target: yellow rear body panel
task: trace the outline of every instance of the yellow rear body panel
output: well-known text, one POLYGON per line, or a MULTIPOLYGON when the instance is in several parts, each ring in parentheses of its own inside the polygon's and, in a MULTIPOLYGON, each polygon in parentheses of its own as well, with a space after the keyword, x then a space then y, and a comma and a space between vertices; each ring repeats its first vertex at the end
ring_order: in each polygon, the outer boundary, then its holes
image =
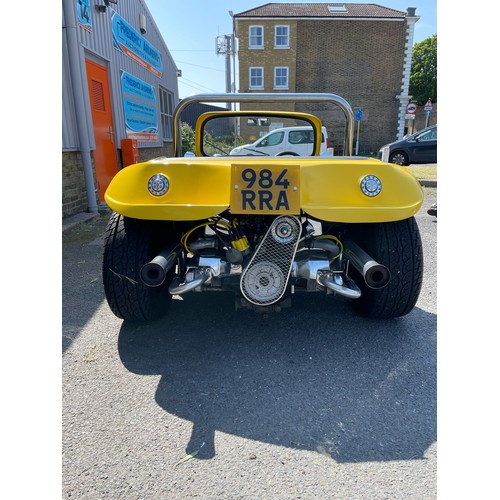
POLYGON ((300 208, 305 214, 325 221, 338 222, 383 222, 401 220, 413 216, 419 209, 423 200, 423 191, 417 179, 403 167, 365 158, 335 157, 193 157, 189 158, 162 158, 126 167, 117 174, 106 191, 105 200, 111 209, 128 217, 140 219, 185 221, 203 220, 217 215, 229 209, 232 189, 231 174, 233 164, 246 165, 255 170, 270 164, 280 166, 298 165, 300 169, 300 208), (166 194, 158 197, 148 193, 148 179, 161 172, 168 178, 170 187, 166 194), (382 184, 382 190, 378 196, 369 197, 362 193, 360 186, 361 180, 368 175, 373 175, 379 178, 382 184))

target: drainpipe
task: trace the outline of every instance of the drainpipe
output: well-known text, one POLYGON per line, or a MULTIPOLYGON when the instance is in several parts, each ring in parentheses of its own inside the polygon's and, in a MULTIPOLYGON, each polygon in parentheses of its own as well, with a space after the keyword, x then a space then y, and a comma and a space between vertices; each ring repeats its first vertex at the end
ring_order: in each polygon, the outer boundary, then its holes
POLYGON ((81 65, 80 49, 77 34, 77 26, 74 0, 63 0, 63 18, 65 22, 63 29, 65 29, 69 55, 69 66, 72 83, 76 115, 76 122, 79 141, 80 151, 82 158, 88 208, 89 212, 94 213, 98 213, 98 208, 96 200, 96 190, 94 182, 90 143, 90 137, 88 131, 86 117, 87 115, 84 103, 86 102, 83 81, 83 76, 80 63, 81 65))
POLYGON ((397 133, 397 140, 403 139, 404 131, 406 108, 411 98, 409 94, 409 88, 412 59, 414 32, 415 24, 421 18, 415 15, 416 7, 408 7, 406 15, 407 35, 405 46, 404 62, 401 89, 401 94, 395 97, 400 101, 399 115, 397 133))

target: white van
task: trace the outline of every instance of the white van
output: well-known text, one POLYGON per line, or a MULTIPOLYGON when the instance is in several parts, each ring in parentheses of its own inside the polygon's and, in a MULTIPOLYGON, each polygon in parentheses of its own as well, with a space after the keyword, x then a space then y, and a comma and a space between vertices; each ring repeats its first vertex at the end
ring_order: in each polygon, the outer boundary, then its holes
MULTIPOLYGON (((295 127, 287 127, 275 129, 271 131, 253 143, 240 146, 233 149, 229 155, 257 155, 280 156, 286 155, 301 156, 310 156, 313 151, 314 132, 311 126, 297 126, 295 127)), ((328 154, 328 136, 326 128, 323 125, 322 130, 321 155, 328 154)))

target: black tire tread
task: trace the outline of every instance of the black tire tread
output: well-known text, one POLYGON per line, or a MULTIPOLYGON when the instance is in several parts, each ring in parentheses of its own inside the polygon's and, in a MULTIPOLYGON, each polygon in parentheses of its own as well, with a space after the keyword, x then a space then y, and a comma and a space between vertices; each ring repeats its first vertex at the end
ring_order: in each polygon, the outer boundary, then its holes
POLYGON ((161 318, 167 310, 171 297, 168 291, 168 279, 162 287, 152 288, 148 287, 141 282, 139 274, 142 265, 152 259, 161 249, 165 234, 158 223, 127 218, 117 213, 113 213, 106 229, 104 246, 102 275, 106 298, 110 308, 117 317, 130 321, 149 321, 161 318))
POLYGON ((364 315, 375 318, 392 318, 406 315, 414 308, 420 293, 423 277, 423 253, 420 235, 416 220, 412 217, 401 221, 366 225, 355 233, 356 242, 373 258, 390 269, 391 277, 388 285, 382 289, 376 290, 369 288, 358 274, 356 280, 362 291, 362 297, 354 301, 355 308, 364 315))

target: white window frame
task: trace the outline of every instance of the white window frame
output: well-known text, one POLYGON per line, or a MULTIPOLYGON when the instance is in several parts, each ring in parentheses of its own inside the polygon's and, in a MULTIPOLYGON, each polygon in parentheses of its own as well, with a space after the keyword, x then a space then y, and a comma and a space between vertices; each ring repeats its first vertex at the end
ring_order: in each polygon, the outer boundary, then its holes
MULTIPOLYGON (((276 49, 289 49, 290 47, 290 26, 288 25, 277 25, 275 26, 274 47, 276 49), (278 28, 285 28, 287 29, 287 33, 286 37, 287 41, 286 45, 276 43, 278 42, 278 28)), ((281 37, 285 36, 283 35, 279 35, 281 37)))
POLYGON ((347 12, 347 9, 345 5, 343 4, 329 4, 328 7, 329 12, 347 12))
POLYGON ((249 89, 263 89, 264 87, 264 67, 250 67, 249 70, 249 89), (260 85, 252 85, 252 70, 260 70, 261 72, 261 80, 262 84, 260 85))
POLYGON ((248 31, 248 39, 249 49, 264 49, 264 26, 260 25, 250 25, 248 31), (261 31, 260 37, 261 39, 261 44, 252 44, 252 29, 254 28, 259 28, 261 31))
POLYGON ((162 132, 162 137, 163 141, 169 141, 173 140, 173 123, 174 101, 174 93, 165 88, 159 85, 160 103, 160 117, 162 132))
MULTIPOLYGON (((289 87, 289 67, 280 66, 274 68, 274 89, 288 89, 289 87), (277 82, 278 75, 277 74, 277 70, 286 70, 286 84, 284 85, 278 85, 277 82)), ((285 78, 281 74, 279 78, 285 78)))

